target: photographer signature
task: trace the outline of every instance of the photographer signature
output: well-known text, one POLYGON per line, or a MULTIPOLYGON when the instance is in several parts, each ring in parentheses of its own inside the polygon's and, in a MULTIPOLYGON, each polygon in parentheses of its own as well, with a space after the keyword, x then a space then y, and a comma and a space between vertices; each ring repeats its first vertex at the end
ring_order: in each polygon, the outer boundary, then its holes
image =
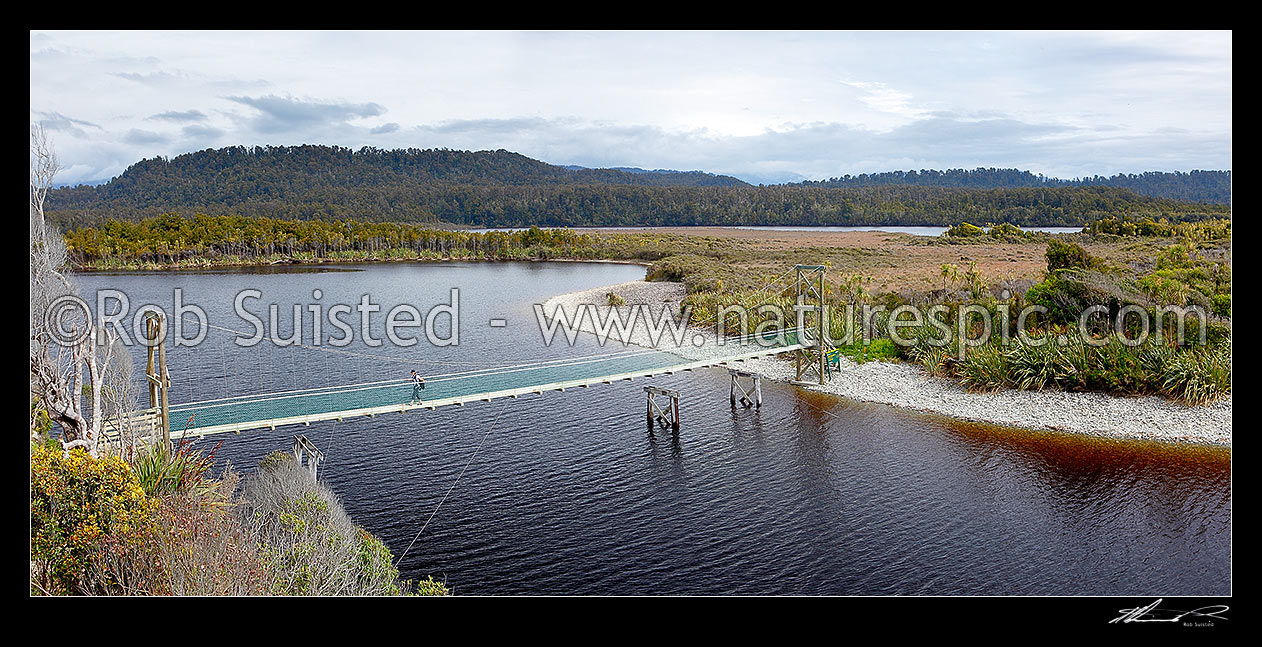
POLYGON ((1212 605, 1189 611, 1185 611, 1170 609, 1157 609, 1164 599, 1158 599, 1147 606, 1118 610, 1123 614, 1108 623, 1155 622, 1178 622, 1189 616, 1226 620, 1225 616, 1219 615, 1230 609, 1225 605, 1212 605))

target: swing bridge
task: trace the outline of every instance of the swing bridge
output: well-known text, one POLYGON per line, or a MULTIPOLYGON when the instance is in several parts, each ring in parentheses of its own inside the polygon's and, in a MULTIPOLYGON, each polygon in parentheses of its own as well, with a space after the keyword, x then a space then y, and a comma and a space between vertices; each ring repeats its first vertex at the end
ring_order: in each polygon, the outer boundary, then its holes
MULTIPOLYGON (((150 340, 146 373, 150 407, 130 414, 144 434, 169 445, 172 439, 298 425, 360 417, 374 417, 505 398, 511 399, 651 377, 727 365, 732 378, 731 403, 746 406, 762 405, 758 375, 734 368, 737 363, 756 358, 794 352, 798 382, 812 376, 823 384, 831 357, 825 335, 824 266, 800 265, 793 267, 796 310, 803 326, 730 339, 704 359, 692 359, 677 353, 647 348, 506 366, 488 367, 426 379, 424 390, 418 390, 409 378, 253 394, 169 404, 171 385, 162 333, 165 329, 157 313, 145 324, 150 340), (740 378, 752 378, 752 392, 740 384, 740 378)), ((647 386, 649 420, 679 429, 678 392, 647 386), (654 402, 654 396, 671 398, 665 409, 654 402)), ((118 434, 116 426, 106 429, 105 441, 116 442, 118 434)), ((786 278, 787 272, 762 290, 786 278)))

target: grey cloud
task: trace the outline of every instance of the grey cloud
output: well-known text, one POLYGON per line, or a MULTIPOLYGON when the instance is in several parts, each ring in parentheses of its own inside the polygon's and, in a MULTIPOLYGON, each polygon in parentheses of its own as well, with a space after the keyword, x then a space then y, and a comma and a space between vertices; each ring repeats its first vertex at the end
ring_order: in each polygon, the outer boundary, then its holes
POLYGON ((157 72, 145 73, 118 72, 112 73, 113 76, 148 85, 164 85, 180 79, 180 75, 162 71, 157 72))
POLYGON ((1182 147, 1165 133, 1099 140, 1099 134, 1057 124, 1030 123, 1011 118, 967 119, 938 116, 918 120, 888 131, 876 131, 841 123, 798 124, 750 136, 718 136, 708 131, 670 132, 654 126, 609 126, 569 119, 552 120, 533 118, 448 122, 409 129, 400 145, 478 149, 505 148, 555 164, 574 164, 592 167, 627 166, 697 170, 734 175, 753 182, 772 183, 902 169, 1010 166, 1065 177, 1167 168, 1169 160, 1182 159, 1181 168, 1229 168, 1229 160, 1223 154, 1223 142, 1212 136, 1186 134, 1182 147))
POLYGON ((227 133, 220 129, 208 126, 200 125, 190 125, 184 127, 182 130, 183 135, 189 138, 203 140, 218 139, 227 133))
POLYGON ((169 141, 168 137, 155 132, 136 129, 131 129, 123 136, 122 140, 127 143, 135 145, 145 145, 165 143, 169 141))
POLYGON ((196 109, 184 111, 169 111, 152 115, 146 118, 150 120, 162 120, 180 122, 199 121, 203 121, 207 119, 207 115, 196 109))
POLYGON ((371 129, 369 133, 376 135, 393 133, 399 131, 400 127, 398 123, 391 122, 371 129))
POLYGON ((94 123, 82 120, 70 118, 57 112, 37 112, 42 118, 38 123, 48 130, 67 132, 77 137, 83 137, 88 136, 86 132, 81 126, 103 131, 102 127, 94 123))
POLYGON ((267 134, 299 131, 316 126, 345 123, 350 120, 384 114, 386 108, 376 103, 353 104, 349 103, 324 103, 274 95, 268 95, 260 97, 236 96, 225 97, 230 100, 256 109, 261 114, 250 123, 258 132, 267 134))

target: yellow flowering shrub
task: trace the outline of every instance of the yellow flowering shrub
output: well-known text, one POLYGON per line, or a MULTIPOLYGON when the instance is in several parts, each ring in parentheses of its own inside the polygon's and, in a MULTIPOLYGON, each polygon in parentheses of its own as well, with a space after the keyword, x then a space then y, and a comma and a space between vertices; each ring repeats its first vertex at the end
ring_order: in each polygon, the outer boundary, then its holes
POLYGON ((53 442, 32 445, 30 482, 31 527, 32 593, 67 594, 94 594, 152 592, 149 582, 137 582, 130 573, 129 564, 144 563, 160 571, 156 553, 157 525, 153 517, 153 507, 126 462, 116 457, 95 459, 78 447, 65 453, 53 442))

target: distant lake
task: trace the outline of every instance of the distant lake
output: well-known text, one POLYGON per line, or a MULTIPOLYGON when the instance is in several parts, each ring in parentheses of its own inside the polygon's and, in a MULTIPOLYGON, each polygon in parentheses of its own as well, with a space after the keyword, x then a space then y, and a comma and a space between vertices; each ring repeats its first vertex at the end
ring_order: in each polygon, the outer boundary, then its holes
MULTIPOLYGON (((774 231, 831 232, 871 232, 902 233, 917 236, 935 237, 945 232, 948 227, 920 226, 700 226, 700 228, 736 229, 774 231)), ((629 231, 679 229, 687 227, 569 227, 581 231, 629 231)), ((1041 232, 1053 234, 1081 233, 1083 227, 1021 227, 1023 231, 1041 232)), ((477 228, 463 231, 482 233, 496 231, 510 232, 525 230, 529 228, 477 228)))

